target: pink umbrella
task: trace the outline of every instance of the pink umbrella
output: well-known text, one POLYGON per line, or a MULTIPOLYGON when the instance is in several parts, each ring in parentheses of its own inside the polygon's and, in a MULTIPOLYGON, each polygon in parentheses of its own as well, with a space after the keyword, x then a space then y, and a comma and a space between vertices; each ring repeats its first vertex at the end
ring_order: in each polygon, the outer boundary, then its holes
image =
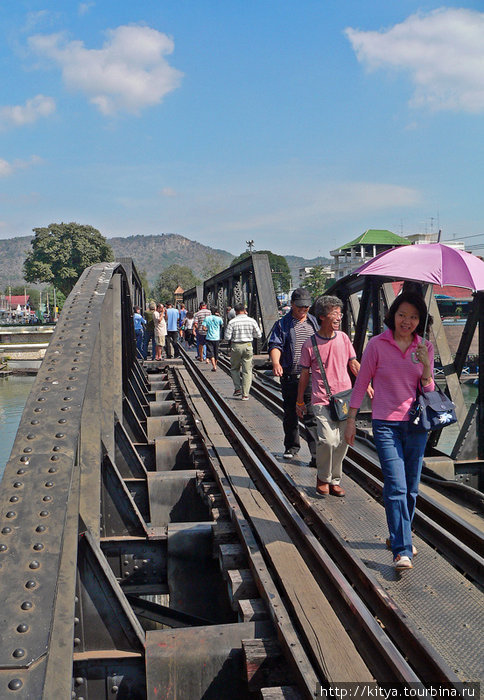
POLYGON ((385 251, 355 270, 355 274, 389 277, 396 279, 423 282, 443 286, 447 285, 466 288, 475 291, 484 290, 484 262, 470 253, 439 243, 402 246, 385 251))
MULTIPOLYGON (((402 246, 385 251, 355 270, 355 274, 364 275, 372 275, 410 281, 427 282, 433 285, 462 287, 475 291, 484 290, 484 262, 475 256, 464 251, 439 243, 417 244, 406 246, 402 246)), ((428 318, 427 312, 423 334, 425 336, 428 318)), ((414 363, 419 361, 412 357, 414 363)))

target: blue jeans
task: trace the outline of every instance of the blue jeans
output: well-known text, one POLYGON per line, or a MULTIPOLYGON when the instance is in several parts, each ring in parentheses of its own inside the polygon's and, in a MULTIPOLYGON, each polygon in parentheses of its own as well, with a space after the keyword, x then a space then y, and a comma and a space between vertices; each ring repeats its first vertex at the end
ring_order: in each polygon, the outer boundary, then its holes
POLYGON ((374 440, 378 454, 384 479, 383 495, 387 522, 389 530, 391 546, 394 557, 399 554, 412 558, 412 543, 411 526, 415 510, 424 452, 428 436, 427 432, 421 431, 416 431, 408 421, 387 421, 374 419, 372 423, 374 440))
POLYGON ((138 350, 142 355, 143 343, 143 338, 144 334, 142 329, 137 329, 139 330, 135 330, 136 344, 138 350))

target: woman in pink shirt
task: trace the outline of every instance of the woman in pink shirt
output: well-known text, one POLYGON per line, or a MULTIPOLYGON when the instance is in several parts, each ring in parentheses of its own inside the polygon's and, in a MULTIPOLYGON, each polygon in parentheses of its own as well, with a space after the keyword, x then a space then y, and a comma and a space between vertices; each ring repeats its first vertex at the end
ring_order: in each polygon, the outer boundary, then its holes
MULTIPOLYGON (((428 435, 425 431, 415 429, 410 420, 409 411, 415 399, 419 381, 424 391, 434 390, 433 371, 434 350, 432 345, 417 334, 423 333, 427 311, 424 301, 420 295, 408 292, 399 295, 392 304, 385 319, 388 330, 370 340, 362 358, 361 365, 353 390, 345 434, 346 443, 353 446, 356 432, 355 417, 369 383, 373 382, 372 422, 374 439, 384 478, 383 496, 390 537, 387 543, 392 549, 395 568, 400 569, 412 568, 412 556, 417 552, 412 544, 411 526, 414 515, 423 458, 428 435)), ((433 318, 429 316, 427 324, 431 325, 433 318)))

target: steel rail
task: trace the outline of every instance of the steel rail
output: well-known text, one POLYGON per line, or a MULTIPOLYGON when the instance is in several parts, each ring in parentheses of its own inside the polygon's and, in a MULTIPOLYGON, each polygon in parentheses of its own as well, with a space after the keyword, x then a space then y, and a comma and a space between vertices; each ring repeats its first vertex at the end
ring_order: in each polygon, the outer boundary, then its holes
MULTIPOLYGON (((419 493, 414 523, 416 531, 443 554, 456 566, 473 580, 480 584, 484 584, 484 559, 481 554, 484 550, 484 534, 476 528, 455 514, 445 509, 428 494, 419 493)), ((344 465, 348 473, 371 493, 381 497, 383 486, 381 471, 376 454, 373 459, 356 446, 349 449, 344 465)), ((277 389, 263 384, 260 380, 254 379, 251 392, 269 407, 276 414, 282 416, 282 401, 277 389)), ((227 361, 223 360, 219 364, 228 372, 227 361)))
POLYGON ((391 668, 397 680, 409 683, 419 680, 427 683, 446 682, 458 688, 460 682, 457 677, 418 630, 411 625, 403 612, 380 585, 331 525, 312 505, 271 454, 265 450, 224 399, 220 397, 189 356, 183 352, 186 365, 218 419, 243 455, 245 464, 250 464, 253 471, 251 475, 266 496, 270 495, 274 510, 292 536, 298 543, 313 568, 324 572, 345 603, 357 617, 359 626, 379 649, 387 669, 391 668), (319 540, 332 543, 330 549, 337 562, 338 567, 322 546, 319 540), (383 622, 386 631, 383 631, 373 615, 383 622), (403 651, 414 670, 404 660, 399 649, 403 651), (352 584, 356 585, 359 595, 353 589, 352 584), (367 603, 373 609, 370 615, 367 603))

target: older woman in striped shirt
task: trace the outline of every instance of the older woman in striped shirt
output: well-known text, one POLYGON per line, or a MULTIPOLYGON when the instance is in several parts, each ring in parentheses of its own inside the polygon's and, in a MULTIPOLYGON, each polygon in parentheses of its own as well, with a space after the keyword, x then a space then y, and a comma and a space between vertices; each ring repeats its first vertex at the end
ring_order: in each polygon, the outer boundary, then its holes
MULTIPOLYGON (((408 292, 399 295, 392 304, 385 319, 388 329, 370 340, 362 358, 360 370, 353 390, 345 434, 345 440, 353 446, 356 432, 355 418, 370 380, 373 384, 372 421, 374 440, 380 461, 384 479, 383 497, 390 536, 387 543, 392 549, 395 568, 400 569, 412 568, 412 558, 416 551, 412 544, 411 526, 414 515, 424 453, 428 434, 413 428, 409 412, 415 400, 419 381, 424 391, 434 390, 433 371, 434 352, 432 344, 419 336, 417 332, 423 333, 427 311, 424 301, 420 295, 408 292)), ((428 326, 433 322, 429 315, 428 326)))

